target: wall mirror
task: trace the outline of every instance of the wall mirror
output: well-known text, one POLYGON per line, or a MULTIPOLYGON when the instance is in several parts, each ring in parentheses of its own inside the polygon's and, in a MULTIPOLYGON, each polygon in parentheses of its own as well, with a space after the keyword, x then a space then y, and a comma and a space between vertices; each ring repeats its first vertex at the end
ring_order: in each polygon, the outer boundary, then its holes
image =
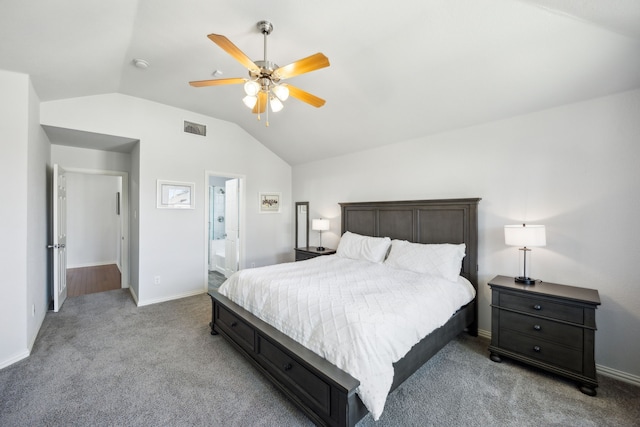
POLYGON ((296 212, 295 213, 296 220, 295 225, 295 248, 304 248, 308 247, 309 239, 309 202, 296 202, 295 205, 296 212))

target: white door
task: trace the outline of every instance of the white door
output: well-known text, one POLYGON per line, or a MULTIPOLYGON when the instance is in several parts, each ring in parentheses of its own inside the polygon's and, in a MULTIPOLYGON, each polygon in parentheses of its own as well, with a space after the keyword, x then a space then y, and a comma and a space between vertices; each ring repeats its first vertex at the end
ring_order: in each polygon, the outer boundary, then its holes
POLYGON ((228 277, 238 270, 239 250, 239 179, 230 179, 225 182, 225 231, 226 235, 225 248, 225 276, 228 277))
POLYGON ((209 185, 208 190, 209 188, 208 225, 207 244, 208 264, 208 271, 215 271, 215 258, 214 260, 215 253, 212 249, 213 242, 214 238, 214 204, 215 197, 214 190, 214 186, 209 185))
POLYGON ((52 214, 53 220, 53 242, 52 246, 54 251, 53 272, 53 286, 54 312, 58 312, 67 297, 66 268, 67 264, 66 257, 66 226, 67 218, 66 211, 67 207, 66 192, 66 171, 58 165, 54 163, 53 178, 53 210, 52 214))

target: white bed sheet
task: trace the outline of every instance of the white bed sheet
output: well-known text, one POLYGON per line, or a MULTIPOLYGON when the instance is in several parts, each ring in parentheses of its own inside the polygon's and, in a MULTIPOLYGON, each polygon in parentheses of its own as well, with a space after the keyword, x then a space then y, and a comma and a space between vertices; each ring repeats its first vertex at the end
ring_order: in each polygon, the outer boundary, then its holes
POLYGON ((392 268, 385 265, 329 255, 317 257, 306 261, 242 270, 234 274, 219 288, 219 292, 360 381, 357 393, 376 421, 380 417, 393 380, 393 363, 399 360, 418 342, 432 331, 443 325, 457 310, 475 297, 475 288, 461 276, 456 283, 437 277, 392 268))

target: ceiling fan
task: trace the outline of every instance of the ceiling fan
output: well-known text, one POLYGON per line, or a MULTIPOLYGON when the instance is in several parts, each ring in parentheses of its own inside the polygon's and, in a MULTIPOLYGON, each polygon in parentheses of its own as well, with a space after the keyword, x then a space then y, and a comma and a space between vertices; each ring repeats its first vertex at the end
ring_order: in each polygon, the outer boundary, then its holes
POLYGON ((244 103, 260 119, 260 114, 266 112, 267 116, 266 125, 269 127, 267 102, 273 112, 279 112, 283 107, 282 102, 290 96, 318 108, 325 104, 325 100, 287 83, 282 83, 283 80, 330 66, 328 58, 323 53, 318 53, 281 67, 272 62, 267 60, 267 36, 273 31, 273 25, 267 21, 261 21, 257 23, 257 27, 264 36, 264 60, 253 61, 228 39, 224 35, 209 34, 208 38, 248 69, 249 78, 231 78, 195 81, 188 82, 191 86, 198 87, 234 84, 244 84, 246 96, 242 99, 244 103))

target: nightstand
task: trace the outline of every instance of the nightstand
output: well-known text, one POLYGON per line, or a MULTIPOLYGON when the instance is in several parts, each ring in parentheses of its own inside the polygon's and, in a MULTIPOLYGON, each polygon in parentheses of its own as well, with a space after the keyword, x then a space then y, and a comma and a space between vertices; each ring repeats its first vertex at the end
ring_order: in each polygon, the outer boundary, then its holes
POLYGON ((594 348, 596 326, 595 317, 595 309, 601 304, 597 290, 544 282, 539 282, 530 286, 516 283, 512 277, 497 276, 488 283, 492 291, 492 334, 489 348, 491 361, 501 362, 502 355, 568 378, 578 382, 580 391, 591 396, 595 396, 598 384, 596 376, 594 348))
POLYGON ((327 248, 323 251, 318 251, 316 247, 304 247, 302 248, 295 248, 295 261, 300 261, 313 258, 324 255, 332 255, 336 253, 336 249, 327 248))

